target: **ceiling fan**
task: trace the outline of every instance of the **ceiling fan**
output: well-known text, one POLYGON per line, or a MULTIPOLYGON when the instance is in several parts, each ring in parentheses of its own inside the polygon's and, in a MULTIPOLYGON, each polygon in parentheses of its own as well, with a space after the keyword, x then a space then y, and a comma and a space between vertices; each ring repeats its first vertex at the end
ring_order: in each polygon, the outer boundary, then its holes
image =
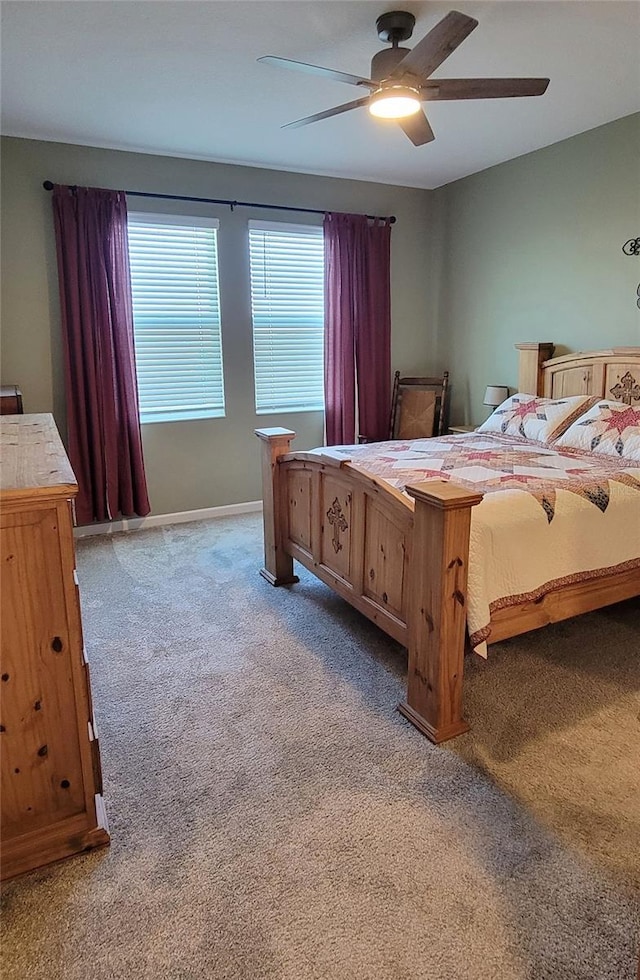
POLYGON ((422 102, 445 100, 503 98, 543 95, 549 83, 549 78, 488 78, 430 79, 431 75, 478 25, 477 20, 457 11, 450 11, 412 50, 398 45, 411 37, 416 19, 409 11, 391 11, 378 16, 376 27, 380 40, 392 46, 373 55, 369 78, 273 56, 260 57, 258 61, 298 71, 315 74, 368 89, 368 94, 361 98, 286 124, 283 128, 301 127, 366 105, 373 116, 395 120, 415 146, 434 141, 435 135, 421 106, 422 102))

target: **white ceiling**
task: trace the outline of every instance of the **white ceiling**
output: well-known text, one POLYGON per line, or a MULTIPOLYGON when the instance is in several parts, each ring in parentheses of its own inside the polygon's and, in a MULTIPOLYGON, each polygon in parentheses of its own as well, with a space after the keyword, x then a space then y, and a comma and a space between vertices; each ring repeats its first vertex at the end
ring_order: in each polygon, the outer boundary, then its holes
POLYGON ((384 0, 284 2, 265 0, 218 2, 135 0, 6 0, 2 4, 2 132, 7 135, 157 153, 432 188, 640 110, 640 3, 612 0, 494 0, 490 2, 413 2, 384 0), (281 130, 282 123, 361 97, 361 90, 345 84, 255 63, 257 58, 268 53, 367 76, 371 57, 382 47, 375 32, 376 16, 390 9, 410 9, 417 21, 410 47, 425 34, 454 6, 479 20, 479 26, 435 73, 434 77, 513 76, 549 76, 552 84, 540 98, 433 103, 428 112, 437 140, 416 149, 395 124, 375 120, 362 108, 301 129, 281 130))

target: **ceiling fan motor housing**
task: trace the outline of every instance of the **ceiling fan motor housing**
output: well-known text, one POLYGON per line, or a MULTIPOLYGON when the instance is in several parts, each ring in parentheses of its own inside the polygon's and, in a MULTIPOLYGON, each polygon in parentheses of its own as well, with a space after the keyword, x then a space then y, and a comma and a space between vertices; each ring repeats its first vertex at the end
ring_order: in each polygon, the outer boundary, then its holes
POLYGON ((382 50, 375 54, 371 62, 370 76, 373 81, 381 81, 390 76, 393 71, 403 58, 408 54, 410 49, 399 47, 395 47, 382 50))

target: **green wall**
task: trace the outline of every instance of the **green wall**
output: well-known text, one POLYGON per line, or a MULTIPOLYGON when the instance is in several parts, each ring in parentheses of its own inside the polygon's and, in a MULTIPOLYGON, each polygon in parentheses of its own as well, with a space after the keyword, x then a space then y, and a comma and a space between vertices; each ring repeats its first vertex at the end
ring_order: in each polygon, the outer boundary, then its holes
MULTIPOLYGON (((57 278, 50 195, 42 187, 43 180, 174 194, 246 200, 324 209, 397 215, 392 234, 392 358, 394 368, 427 373, 442 367, 434 360, 437 298, 437 215, 432 214, 433 195, 420 190, 362 182, 5 137, 2 141, 2 382, 21 385, 27 412, 53 411, 62 430, 65 423, 63 375, 57 278)), ((284 425, 298 432, 297 449, 322 444, 323 428, 320 412, 256 417, 254 409, 247 234, 247 219, 276 216, 278 212, 256 211, 131 198, 130 208, 216 215, 220 218, 219 253, 227 418, 143 425, 142 429, 152 513, 169 513, 258 499, 261 495, 258 456, 259 444, 252 432, 257 426, 284 425)), ((308 220, 310 216, 285 214, 283 220, 308 220)))
POLYGON ((640 257, 626 257, 620 249, 626 240, 640 236, 640 113, 619 120, 454 183, 435 192, 444 212, 443 259, 440 316, 440 359, 448 362, 453 382, 452 419, 460 423, 481 422, 489 412, 481 405, 486 384, 517 385, 516 342, 548 340, 557 344, 556 353, 640 344, 640 311, 636 303, 640 272, 640 257))
MULTIPOLYGON (((448 366, 452 376, 452 422, 480 422, 489 412, 481 404, 486 384, 517 385, 516 341, 555 341, 558 353, 574 350, 640 344, 640 311, 636 304, 640 259, 623 255, 621 244, 640 235, 640 117, 637 113, 431 192, 378 184, 11 138, 2 140, 2 382, 21 385, 27 411, 53 411, 63 431, 65 421, 58 295, 50 195, 42 189, 42 180, 333 209, 398 215, 392 236, 392 366, 411 373, 433 373, 448 366)), ((252 430, 259 425, 284 425, 298 431, 298 449, 322 443, 322 420, 318 412, 258 417, 254 413, 247 238, 247 219, 270 213, 132 199, 132 208, 218 215, 220 219, 220 261, 227 418, 143 425, 143 437, 153 513, 170 513, 260 498, 258 447, 252 430)))

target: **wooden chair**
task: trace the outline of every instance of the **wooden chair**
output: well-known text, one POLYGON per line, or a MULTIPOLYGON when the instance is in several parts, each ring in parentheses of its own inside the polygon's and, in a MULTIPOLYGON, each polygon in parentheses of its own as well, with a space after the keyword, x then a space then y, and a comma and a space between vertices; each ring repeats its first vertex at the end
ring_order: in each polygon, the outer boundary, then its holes
POLYGON ((400 371, 395 371, 389 429, 389 439, 406 439, 425 438, 442 435, 446 431, 448 411, 449 371, 444 371, 442 377, 400 377, 400 371))

